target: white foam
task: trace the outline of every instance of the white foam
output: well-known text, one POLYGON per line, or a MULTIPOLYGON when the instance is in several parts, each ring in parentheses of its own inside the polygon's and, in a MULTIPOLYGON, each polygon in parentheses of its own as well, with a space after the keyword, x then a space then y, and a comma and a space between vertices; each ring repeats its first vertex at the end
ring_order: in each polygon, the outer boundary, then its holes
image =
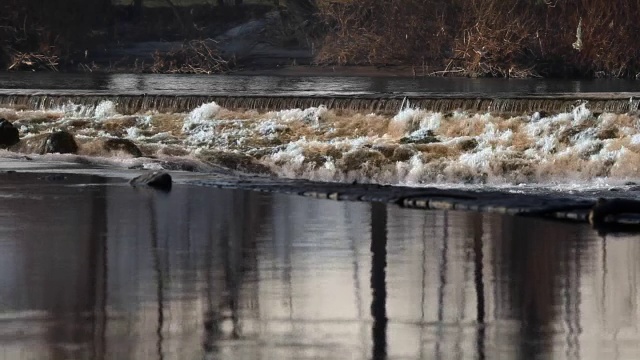
POLYGON ((66 117, 71 117, 75 118, 80 117, 86 117, 90 116, 90 113, 93 108, 89 106, 75 104, 69 101, 69 102, 60 106, 57 110, 63 112, 66 117))
POLYGON ((278 123, 288 123, 298 121, 308 123, 314 126, 319 126, 320 123, 323 117, 327 114, 328 110, 326 106, 322 105, 318 107, 312 107, 304 109, 290 109, 267 113, 267 117, 278 123))
POLYGON ((138 116, 136 119, 136 126, 141 127, 150 127, 152 124, 152 116, 150 115, 144 115, 142 116, 138 116))
POLYGON ((126 133, 125 138, 132 140, 139 140, 143 138, 142 131, 137 127, 130 127, 126 129, 125 128, 126 133))
POLYGON ((94 117, 97 119, 104 119, 118 115, 116 108, 116 104, 112 101, 101 101, 96 107, 94 111, 94 117))
POLYGON ((204 146, 212 143, 216 134, 215 127, 215 123, 212 119, 220 112, 221 108, 217 103, 211 102, 202 105, 193 110, 185 117, 182 128, 183 133, 188 136, 184 143, 189 145, 204 146))
POLYGON ((270 119, 265 121, 260 121, 256 127, 256 131, 262 135, 267 136, 273 138, 277 137, 278 133, 285 131, 290 128, 286 125, 282 124, 273 119, 270 119))
POLYGON ((578 125, 584 121, 590 118, 592 115, 591 111, 587 108, 587 102, 584 102, 574 108, 571 113, 573 117, 573 123, 574 125, 578 125))
POLYGON ((113 101, 105 100, 94 106, 92 105, 85 105, 75 104, 71 102, 64 104, 57 109, 53 109, 56 111, 61 111, 64 115, 65 118, 93 118, 99 120, 103 120, 107 118, 119 115, 116 109, 116 105, 113 101))
POLYGON ((149 137, 146 137, 147 140, 154 142, 160 142, 165 140, 172 139, 174 138, 172 134, 168 132, 159 132, 161 133, 157 133, 149 137))
POLYGON ((432 131, 438 128, 442 119, 442 113, 435 113, 417 108, 404 108, 397 113, 392 119, 389 126, 400 129, 404 133, 410 133, 419 130, 425 131, 430 130, 432 131))
POLYGON ((489 161, 494 155, 494 150, 489 147, 485 147, 479 151, 472 153, 466 153, 461 155, 458 159, 458 163, 470 167, 472 171, 481 172, 485 171, 488 166, 489 161))
POLYGON ((590 156, 600 151, 602 147, 602 140, 596 139, 586 139, 576 143, 573 147, 568 147, 564 150, 564 154, 568 155, 573 154, 577 154, 582 157, 590 156))
POLYGON ((214 141, 214 137, 216 134, 215 129, 213 125, 207 125, 201 124, 196 127, 187 133, 190 135, 186 138, 184 142, 186 145, 203 146, 211 145, 214 141))
POLYGON ((404 177, 403 182, 409 185, 413 185, 421 183, 424 176, 427 170, 423 161, 420 155, 415 155, 410 158, 408 166, 409 171, 404 177))
POLYGON ((216 102, 212 102, 201 105, 192 111, 185 117, 182 129, 183 132, 188 133, 195 129, 197 127, 209 124, 212 119, 220 112, 221 108, 216 102))
MULTIPOLYGON (((182 148, 195 156, 205 150, 257 154, 256 159, 281 176, 318 180, 372 182, 410 185, 478 183, 499 186, 522 183, 572 187, 575 183, 588 188, 634 176, 640 166, 640 118, 635 114, 602 114, 595 118, 586 104, 580 104, 569 112, 544 117, 540 113, 509 118, 489 113, 470 113, 459 111, 449 115, 408 107, 404 108, 391 118, 378 114, 353 114, 332 112, 323 106, 305 109, 291 109, 263 114, 227 111, 214 103, 205 104, 186 114, 164 115, 154 123, 154 114, 137 115, 134 125, 115 111, 115 103, 103 101, 93 109, 66 103, 64 114, 53 114, 49 111, 22 113, 9 109, 8 117, 18 118, 18 125, 23 138, 57 129, 74 129, 76 135, 84 141, 103 136, 107 137, 120 136, 150 145, 146 149, 182 148), (107 126, 94 121, 87 123, 74 121, 75 117, 114 120, 107 126), (419 141, 428 136, 435 136, 436 143, 424 144, 419 141), (128 128, 119 127, 119 118, 127 120, 128 128)), ((159 166, 157 161, 147 161, 151 167, 159 166)))
POLYGON ((432 130, 423 128, 414 131, 410 133, 407 137, 410 139, 416 140, 424 138, 432 134, 432 130))

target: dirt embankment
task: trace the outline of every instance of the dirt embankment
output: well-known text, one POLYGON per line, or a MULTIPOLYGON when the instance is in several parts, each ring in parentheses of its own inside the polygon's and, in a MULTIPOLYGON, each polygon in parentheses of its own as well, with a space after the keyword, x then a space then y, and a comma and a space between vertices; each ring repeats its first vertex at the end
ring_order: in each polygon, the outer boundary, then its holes
POLYGON ((0 19, 5 25, 0 27, 0 67, 11 70, 127 71, 171 73, 221 73, 239 70, 268 71, 285 67, 300 72, 299 65, 305 65, 305 72, 322 73, 355 66, 366 67, 367 72, 411 74, 417 76, 527 77, 618 77, 635 78, 640 76, 640 48, 635 43, 640 24, 632 15, 640 12, 640 3, 632 0, 608 1, 596 0, 270 0, 202 2, 191 0, 188 5, 179 0, 136 0, 130 5, 119 5, 111 0, 71 0, 43 4, 38 0, 8 0, 0 6, 0 19), (164 6, 135 6, 153 3, 164 6))

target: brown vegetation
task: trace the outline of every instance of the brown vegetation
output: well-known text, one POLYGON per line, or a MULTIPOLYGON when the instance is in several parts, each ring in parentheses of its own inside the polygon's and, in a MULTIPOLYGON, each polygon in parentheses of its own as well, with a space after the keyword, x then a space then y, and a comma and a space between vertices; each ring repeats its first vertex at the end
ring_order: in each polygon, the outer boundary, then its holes
POLYGON ((211 2, 194 0, 190 6, 179 6, 179 1, 165 0, 155 1, 154 7, 142 7, 154 3, 149 0, 140 1, 96 0, 2 0, 0 4, 0 68, 10 70, 71 70, 92 71, 100 68, 94 62, 102 61, 103 69, 110 69, 112 62, 129 64, 129 70, 139 71, 139 62, 134 59, 109 58, 108 47, 119 47, 132 43, 150 41, 185 41, 184 49, 166 54, 155 54, 153 68, 146 67, 145 71, 186 72, 198 72, 207 73, 228 70, 228 63, 219 57, 212 43, 192 39, 203 39, 214 37, 229 28, 247 21, 274 9, 274 3, 259 3, 245 4, 241 1, 225 1, 220 5, 215 5, 211 2))
POLYGON ((322 64, 409 65, 417 75, 448 75, 524 77, 537 75, 556 76, 630 77, 640 72, 640 47, 635 45, 635 38, 640 31, 640 24, 632 15, 640 13, 640 3, 632 0, 609 1, 599 0, 401 0, 394 1, 375 0, 318 0, 320 15, 327 26, 327 34, 316 60, 322 64))
POLYGON ((640 27, 634 16, 640 12, 640 2, 633 0, 606 1, 600 0, 296 0, 232 1, 191 1, 189 6, 179 6, 178 0, 153 0, 166 6, 141 7, 152 1, 88 0, 3 0, 0 4, 0 68, 16 70, 96 69, 92 55, 101 50, 103 58, 110 55, 104 51, 108 44, 155 40, 185 41, 183 48, 173 52, 153 55, 153 64, 144 71, 192 73, 216 73, 230 71, 231 63, 217 52, 215 44, 209 41, 193 40, 213 37, 228 28, 276 9, 280 9, 281 29, 268 29, 274 44, 304 46, 315 49, 315 62, 321 65, 350 65, 399 66, 411 69, 416 76, 440 75, 511 77, 549 76, 572 77, 640 77, 640 48, 634 44, 640 27))
POLYGON ((231 68, 231 62, 223 58, 217 49, 214 41, 210 40, 193 40, 184 43, 180 49, 166 53, 162 53, 156 52, 153 57, 154 61, 153 65, 148 70, 154 73, 170 73, 193 74, 211 74, 228 72, 231 68))
POLYGON ((95 29, 101 29, 105 27, 111 15, 111 7, 110 0, 76 0, 54 1, 26 0, 3 0, 0 5, 0 66, 17 70, 36 70, 41 69, 54 70, 58 68, 60 58, 78 58, 82 57, 87 46, 95 42, 102 34, 91 31, 95 29))

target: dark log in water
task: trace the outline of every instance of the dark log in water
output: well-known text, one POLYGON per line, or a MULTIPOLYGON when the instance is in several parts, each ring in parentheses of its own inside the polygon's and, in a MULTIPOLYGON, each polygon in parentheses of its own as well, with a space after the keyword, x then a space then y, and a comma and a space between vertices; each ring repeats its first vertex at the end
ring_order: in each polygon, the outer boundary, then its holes
MULTIPOLYGON (((255 181, 245 178, 242 182, 230 181, 191 181, 193 185, 251 190, 256 191, 295 194, 313 198, 346 201, 361 201, 394 204, 407 208, 429 210, 482 212, 550 219, 571 222, 591 222, 594 227, 603 233, 610 232, 640 232, 640 202, 623 198, 610 198, 597 202, 591 199, 560 196, 556 194, 521 194, 490 190, 484 191, 471 191, 456 189, 420 188, 366 184, 329 183, 283 179, 272 179, 255 181), (595 210, 602 214, 597 224, 590 220, 590 214, 595 210), (607 204, 607 209, 599 209, 603 203, 607 204)), ((630 192, 625 196, 634 196, 635 192, 630 192)))
POLYGON ((221 106, 230 109, 253 109, 261 111, 316 107, 323 105, 331 109, 353 110, 363 112, 394 113, 407 106, 442 112, 448 112, 458 110, 509 113, 531 113, 540 111, 556 113, 570 111, 578 105, 586 102, 589 109, 594 112, 605 112, 624 113, 638 110, 640 103, 640 93, 614 93, 554 94, 519 96, 514 97, 471 96, 460 94, 435 94, 406 96, 393 94, 370 94, 302 95, 296 94, 262 95, 228 94, 199 95, 139 94, 118 94, 114 93, 53 91, 49 93, 39 91, 5 90, 0 92, 0 106, 19 107, 29 109, 49 109, 70 103, 81 105, 95 106, 104 101, 114 101, 120 114, 131 114, 143 111, 152 110, 163 112, 187 112, 205 103, 215 102, 221 106))

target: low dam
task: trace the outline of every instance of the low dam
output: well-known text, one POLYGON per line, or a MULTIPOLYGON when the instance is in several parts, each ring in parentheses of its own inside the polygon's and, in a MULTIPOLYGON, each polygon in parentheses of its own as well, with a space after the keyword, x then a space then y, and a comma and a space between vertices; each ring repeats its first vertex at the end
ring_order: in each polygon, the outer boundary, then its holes
POLYGON ((584 103, 593 112, 603 112, 622 113, 637 111, 640 105, 640 93, 601 93, 573 94, 569 93, 520 95, 515 96, 501 95, 470 95, 462 93, 398 94, 352 94, 310 95, 295 93, 286 93, 271 95, 264 94, 260 95, 242 93, 230 94, 179 94, 88 91, 0 90, 0 105, 5 107, 20 108, 35 110, 52 109, 69 103, 88 106, 96 106, 103 101, 111 101, 115 103, 119 114, 131 114, 153 110, 161 112, 187 112, 203 104, 214 102, 225 108, 235 110, 251 110, 266 111, 324 106, 330 109, 350 110, 360 112, 395 113, 403 108, 412 107, 438 112, 450 112, 458 110, 476 112, 521 113, 546 112, 551 113, 567 112, 584 103))
POLYGON ((114 101, 120 114, 128 114, 151 110, 162 112, 188 112, 203 104, 213 102, 227 109, 252 109, 264 111, 315 107, 323 105, 330 109, 341 109, 361 112, 396 113, 402 108, 412 107, 445 113, 460 110, 475 112, 531 113, 536 112, 558 113, 570 111, 576 106, 584 103, 594 113, 608 112, 623 113, 638 110, 640 103, 640 87, 635 81, 605 80, 489 79, 333 76, 330 72, 322 76, 278 76, 274 75, 250 76, 238 74, 218 76, 195 76, 147 74, 120 74, 6 73, 0 74, 0 105, 29 109, 49 109, 70 103, 92 107, 105 100, 114 101))

